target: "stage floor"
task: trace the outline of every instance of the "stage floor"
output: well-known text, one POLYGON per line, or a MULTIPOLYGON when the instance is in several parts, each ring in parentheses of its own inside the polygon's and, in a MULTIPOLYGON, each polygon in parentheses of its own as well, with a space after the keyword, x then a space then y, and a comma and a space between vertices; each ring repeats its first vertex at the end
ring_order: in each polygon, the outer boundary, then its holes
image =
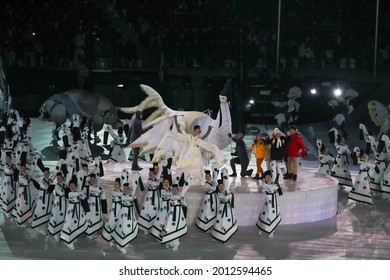
MULTIPOLYGON (((258 215, 257 209, 253 209, 251 217, 246 222, 239 226, 238 232, 225 244, 214 241, 209 236, 190 224, 188 234, 179 239, 181 243, 179 251, 175 252, 169 251, 159 244, 151 237, 140 234, 132 243, 126 256, 113 248, 99 236, 96 240, 90 240, 83 236, 77 242, 75 251, 68 250, 64 244, 56 242, 52 237, 44 236, 28 228, 24 228, 8 222, 4 223, 2 215, 0 215, 0 259, 136 259, 140 260, 179 259, 272 259, 280 260, 287 259, 390 259, 390 212, 389 201, 379 197, 374 197, 374 207, 358 207, 347 199, 348 190, 341 190, 335 189, 337 215, 331 215, 327 218, 310 222, 287 222, 290 214, 290 209, 280 209, 285 223, 279 225, 273 239, 257 235, 257 228, 253 225, 251 220, 258 215)), ((289 190, 281 197, 281 201, 289 195, 298 194, 303 191, 306 196, 311 193, 311 184, 306 184, 305 176, 313 176, 319 162, 312 158, 316 150, 308 144, 310 153, 309 157, 301 162, 300 171, 302 175, 296 183, 288 182, 284 185, 289 190)), ((33 118, 33 141, 37 151, 40 151, 45 158, 44 162, 49 166, 55 163, 53 156, 54 148, 49 146, 52 126, 48 123, 43 123, 39 120, 33 118)), ((257 199, 261 199, 259 181, 237 177, 231 180, 231 190, 241 196, 250 195, 257 199)), ((107 185, 122 170, 123 166, 132 166, 129 162, 118 165, 109 166, 105 163, 107 185)), ((141 160, 142 171, 141 176, 146 178, 146 171, 151 164, 141 160)), ((93 151, 103 151, 103 156, 108 153, 104 148, 96 146, 93 151)), ((192 189, 192 194, 202 196, 202 190, 192 189)), ((230 146, 224 151, 230 160, 230 146)), ((250 168, 255 168, 254 160, 251 160, 250 168)), ((240 211, 243 206, 236 206, 236 210, 240 211)), ((351 172, 355 178, 356 169, 351 172)), ((334 182, 330 181, 331 190, 334 182)), ((250 141, 249 135, 245 141, 250 141)))

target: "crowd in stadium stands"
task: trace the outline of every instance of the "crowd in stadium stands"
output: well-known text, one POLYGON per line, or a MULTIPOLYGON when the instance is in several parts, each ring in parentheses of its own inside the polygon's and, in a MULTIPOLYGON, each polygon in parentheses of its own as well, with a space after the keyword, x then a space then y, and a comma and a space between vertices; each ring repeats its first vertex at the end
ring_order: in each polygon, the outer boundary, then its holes
MULTIPOLYGON (((85 34, 83 49, 84 60, 88 68, 115 68, 159 67, 162 60, 167 67, 238 67, 241 62, 247 67, 273 67, 275 62, 278 35, 278 0, 139 0, 135 1, 119 0, 43 0, 9 1, 2 5, 0 25, 0 51, 8 65, 58 67, 72 67, 75 53, 75 39, 77 35, 85 34)), ((288 67, 342 67, 359 68, 370 67, 374 51, 375 37, 376 1, 364 0, 321 0, 317 1, 301 0, 282 1, 280 33, 280 62, 288 67)), ((390 51, 390 10, 388 3, 383 3, 379 12, 378 59, 388 59, 390 51)))

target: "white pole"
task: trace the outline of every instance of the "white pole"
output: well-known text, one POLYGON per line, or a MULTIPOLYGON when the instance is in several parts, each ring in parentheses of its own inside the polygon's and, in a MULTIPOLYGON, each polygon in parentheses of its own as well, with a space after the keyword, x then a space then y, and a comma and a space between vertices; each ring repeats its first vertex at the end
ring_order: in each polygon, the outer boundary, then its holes
POLYGON ((376 16, 375 33, 375 38, 374 55, 374 68, 373 72, 374 80, 376 77, 377 59, 377 52, 378 34, 378 28, 379 10, 379 1, 381 0, 377 0, 376 11, 376 16))
POLYGON ((276 59, 276 74, 278 74, 279 70, 279 57, 280 39, 280 30, 281 12, 281 0, 279 0, 278 11, 278 16, 277 33, 277 42, 276 59))

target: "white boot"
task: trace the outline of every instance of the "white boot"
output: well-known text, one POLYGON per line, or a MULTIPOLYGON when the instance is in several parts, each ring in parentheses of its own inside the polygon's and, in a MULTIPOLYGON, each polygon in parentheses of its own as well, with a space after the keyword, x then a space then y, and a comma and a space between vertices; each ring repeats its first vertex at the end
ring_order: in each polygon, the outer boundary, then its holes
POLYGON ((114 241, 110 241, 109 243, 110 247, 114 247, 115 243, 114 241))
POLYGON ((258 235, 261 236, 262 235, 262 231, 260 230, 258 230, 258 235))
POLYGON ((269 238, 273 238, 274 236, 273 232, 269 234, 268 237, 269 238))

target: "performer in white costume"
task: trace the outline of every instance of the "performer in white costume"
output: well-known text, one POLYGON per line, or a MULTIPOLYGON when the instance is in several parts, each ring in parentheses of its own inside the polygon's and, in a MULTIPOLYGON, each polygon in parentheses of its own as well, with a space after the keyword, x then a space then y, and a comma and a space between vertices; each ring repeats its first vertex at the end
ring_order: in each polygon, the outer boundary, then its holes
POLYGON ((112 197, 111 210, 109 214, 108 218, 104 225, 102 233, 102 238, 109 242, 112 248, 115 244, 112 238, 112 234, 115 229, 117 223, 119 219, 119 215, 121 208, 121 200, 123 193, 122 189, 121 180, 120 178, 116 178, 114 184, 114 189, 112 193, 112 197))
POLYGON ((80 140, 78 140, 78 154, 80 159, 80 163, 83 164, 88 164, 92 162, 92 155, 89 144, 88 135, 89 135, 88 120, 84 116, 80 124, 80 140))
POLYGON ((211 168, 213 173, 213 177, 210 170, 206 170, 205 179, 206 181, 204 187, 205 193, 199 213, 196 222, 195 220, 195 224, 201 231, 207 232, 214 226, 217 210, 217 196, 216 191, 217 185, 217 181, 219 170, 217 165, 213 164, 211 168))
POLYGON ((101 229, 102 229, 104 224, 103 219, 103 214, 107 214, 107 204, 106 195, 104 190, 102 186, 97 183, 97 179, 95 174, 90 174, 90 185, 84 188, 88 202, 90 210, 87 215, 87 224, 88 226, 86 230, 87 237, 90 239, 96 239, 96 233, 101 229))
POLYGON ((140 174, 135 170, 132 175, 132 186, 130 187, 128 182, 124 183, 124 187, 121 202, 121 208, 118 221, 115 228, 114 232, 112 233, 112 237, 116 244, 117 249, 124 254, 127 254, 127 248, 130 242, 136 238, 138 234, 138 226, 136 214, 137 208, 137 201, 135 195, 136 190, 139 185, 140 174))
POLYGON ((194 184, 200 186, 204 184, 204 171, 202 149, 207 152, 211 153, 219 167, 222 167, 227 161, 223 154, 216 145, 205 141, 200 138, 201 130, 199 124, 193 127, 193 134, 184 134, 170 131, 166 133, 155 151, 152 162, 158 162, 161 158, 161 157, 170 152, 174 153, 174 162, 178 168, 183 169, 185 174, 190 174, 193 176, 194 184))
POLYGON ((167 221, 167 218, 169 206, 169 201, 171 194, 171 184, 168 178, 164 178, 162 182, 162 185, 160 191, 159 190, 160 196, 160 201, 159 203, 160 207, 157 214, 152 227, 150 230, 150 234, 158 240, 161 240, 161 232, 164 228, 167 221))
POLYGON ((332 165, 331 165, 334 161, 334 157, 329 153, 328 149, 322 142, 322 140, 318 139, 317 138, 318 155, 320 163, 318 169, 316 173, 325 176, 330 176, 331 174, 332 165))
POLYGON ((43 177, 40 182, 39 187, 38 194, 36 202, 36 206, 33 213, 32 218, 31 228, 35 229, 42 234, 47 235, 46 229, 44 229, 49 221, 50 216, 52 209, 54 200, 54 196, 53 192, 54 188, 54 173, 53 175, 53 179, 50 175, 50 168, 45 168, 43 173, 43 177))
POLYGON ((87 214, 85 213, 89 211, 88 203, 83 203, 86 198, 84 191, 77 191, 77 180, 70 180, 69 184, 68 203, 65 217, 63 226, 60 235, 61 240, 65 242, 65 244, 68 248, 73 250, 75 249, 74 244, 77 238, 86 231, 87 227, 87 214))
POLYGON ((234 198, 233 193, 231 193, 229 189, 228 178, 229 174, 227 169, 224 167, 221 171, 222 177, 223 179, 218 181, 217 204, 217 216, 213 227, 210 232, 211 236, 215 239, 222 242, 226 242, 236 233, 238 229, 236 216, 234 212, 234 198))
POLYGON ((192 184, 192 180, 191 175, 188 175, 181 190, 179 188, 179 184, 173 184, 171 189, 172 193, 169 202, 169 207, 167 219, 167 222, 161 236, 161 243, 166 244, 166 248, 173 251, 177 251, 180 245, 179 238, 187 233, 188 230, 186 220, 186 215, 183 207, 185 203, 185 195, 189 188, 192 184))
POLYGON ((280 187, 277 182, 273 181, 273 174, 269 171, 264 172, 264 183, 263 190, 266 194, 264 201, 264 204, 259 215, 256 225, 259 229, 258 234, 261 235, 263 231, 267 233, 269 238, 272 238, 275 230, 278 225, 282 219, 278 203, 278 191, 280 187))
POLYGON ((336 161, 333 167, 331 172, 331 176, 338 179, 339 183, 340 189, 344 189, 346 185, 347 186, 352 187, 352 180, 350 171, 349 166, 349 159, 351 152, 347 145, 345 144, 345 140, 342 136, 338 134, 338 131, 333 127, 329 132, 329 138, 331 142, 335 144, 336 149, 337 153, 336 161))
POLYGON ((14 177, 15 176, 16 166, 12 162, 12 153, 9 151, 5 157, 5 161, 4 170, 2 177, 2 186, 0 194, 1 204, 5 218, 10 219, 11 217, 12 211, 14 208, 16 200, 16 192, 17 194, 16 185, 16 181, 14 177))
POLYGON ((148 235, 150 230, 152 227, 157 214, 160 207, 160 197, 159 193, 160 189, 160 179, 156 176, 154 168, 150 168, 149 171, 148 179, 147 183, 148 191, 145 196, 143 205, 138 220, 138 224, 145 235, 148 235))
POLYGON ((27 172, 27 168, 25 164, 26 163, 22 163, 20 169, 20 173, 18 178, 17 189, 17 195, 15 205, 12 214, 18 225, 26 226, 27 221, 31 218, 32 214, 32 210, 34 201, 31 192, 31 179, 27 172))
POLYGON ((348 194, 348 198, 357 202, 358 205, 365 204, 373 205, 372 195, 369 187, 369 183, 368 172, 373 165, 367 162, 367 155, 364 150, 361 150, 357 147, 355 147, 354 152, 359 157, 358 162, 360 163, 359 172, 356 178, 352 188, 348 194))
POLYGON ((110 144, 111 148, 108 157, 107 162, 112 163, 118 163, 125 162, 126 160, 126 156, 124 148, 126 140, 126 139, 123 133, 123 127, 119 127, 118 130, 118 134, 115 133, 111 125, 107 125, 106 128, 109 133, 112 137, 113 139, 110 144))
POLYGON ((67 185, 64 181, 64 178, 62 172, 58 172, 56 178, 56 184, 54 190, 54 195, 55 195, 54 199, 53 206, 48 225, 48 232, 58 241, 60 241, 60 233, 62 229, 64 223, 67 205, 67 201, 66 196, 69 190, 67 185))
POLYGON ((378 146, 384 146, 386 151, 386 160, 388 163, 388 165, 386 171, 385 171, 381 181, 380 187, 383 193, 383 197, 387 198, 390 202, 390 141, 388 136, 386 135, 382 135, 380 145, 378 146))

